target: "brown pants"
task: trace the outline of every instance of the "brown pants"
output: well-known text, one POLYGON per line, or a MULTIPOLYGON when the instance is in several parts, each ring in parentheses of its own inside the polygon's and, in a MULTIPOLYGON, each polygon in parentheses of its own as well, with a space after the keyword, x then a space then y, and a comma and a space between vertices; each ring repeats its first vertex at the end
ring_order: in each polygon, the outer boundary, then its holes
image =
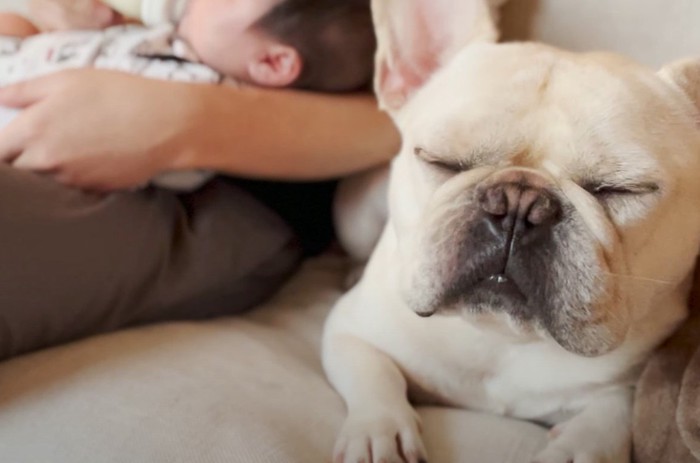
POLYGON ((296 267, 301 253, 294 235, 284 222, 242 190, 217 180, 200 191, 186 195, 156 189, 99 196, 65 188, 46 178, 0 166, 0 359, 25 352, 125 326, 164 320, 202 318, 228 314, 251 307, 271 295, 296 267))

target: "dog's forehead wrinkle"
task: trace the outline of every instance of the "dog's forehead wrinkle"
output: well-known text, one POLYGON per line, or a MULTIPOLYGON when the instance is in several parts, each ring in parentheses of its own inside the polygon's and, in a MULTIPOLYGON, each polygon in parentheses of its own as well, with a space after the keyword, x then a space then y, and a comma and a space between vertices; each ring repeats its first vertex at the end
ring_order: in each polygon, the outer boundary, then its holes
MULTIPOLYGON (((425 148, 445 158, 469 165, 496 165, 507 160, 514 165, 532 165, 543 159, 561 163, 576 162, 588 163, 580 166, 572 164, 567 170, 573 172, 590 170, 609 160, 629 163, 629 171, 638 170, 650 157, 641 148, 635 163, 628 162, 630 156, 621 140, 640 140, 640 126, 647 132, 654 129, 656 120, 640 121, 645 118, 637 97, 639 93, 626 88, 627 81, 596 61, 580 63, 580 59, 547 51, 537 54, 529 59, 518 58, 519 69, 495 62, 498 54, 488 58, 493 48, 488 48, 477 53, 466 53, 450 72, 445 73, 428 86, 422 96, 432 101, 432 111, 406 110, 405 132, 415 134, 425 148), (462 90, 458 93, 443 91, 456 85, 462 90), (630 124, 630 113, 638 114, 639 121, 630 124), (576 73, 590 77, 590 83, 576 73), (481 68, 482 75, 476 75, 481 68)), ((634 88, 643 85, 633 82, 634 88)), ((425 107, 419 104, 413 109, 425 107)), ((600 60, 606 64, 608 58, 600 60)))

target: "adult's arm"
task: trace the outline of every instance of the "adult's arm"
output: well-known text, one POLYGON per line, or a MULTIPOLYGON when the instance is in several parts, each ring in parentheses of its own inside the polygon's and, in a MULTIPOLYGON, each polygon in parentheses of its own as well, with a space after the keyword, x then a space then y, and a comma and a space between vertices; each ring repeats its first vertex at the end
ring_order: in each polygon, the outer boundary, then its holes
POLYGON ((206 167, 254 177, 297 179, 318 179, 329 178, 365 169, 387 161, 398 151, 399 137, 390 119, 377 109, 376 99, 367 94, 334 95, 250 88, 239 90, 209 86, 201 88, 188 87, 196 96, 197 107, 188 127, 193 147, 176 160, 176 168, 206 167))
POLYGON ((378 110, 372 97, 365 95, 322 95, 291 91, 235 88, 157 81, 110 71, 80 70, 64 72, 0 89, 0 105, 26 109, 0 133, 0 159, 17 167, 51 174, 63 183, 84 188, 108 190, 138 186, 163 171, 196 168, 213 169, 247 177, 287 179, 324 179, 364 169, 390 159, 399 146, 399 137, 390 119, 378 110))

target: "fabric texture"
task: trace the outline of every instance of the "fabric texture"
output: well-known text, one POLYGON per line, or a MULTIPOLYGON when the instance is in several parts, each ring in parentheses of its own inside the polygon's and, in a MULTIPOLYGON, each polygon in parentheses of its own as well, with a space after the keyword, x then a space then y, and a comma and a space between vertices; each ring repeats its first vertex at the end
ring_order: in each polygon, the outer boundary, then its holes
POLYGON ((293 232, 280 218, 241 189, 217 180, 194 193, 178 195, 166 190, 151 188, 138 192, 97 195, 66 188, 47 178, 0 165, 0 250, 2 270, 0 283, 0 358, 123 327, 163 320, 203 318, 240 312, 268 298, 289 276, 300 260, 301 248, 293 232))
POLYGON ((700 399, 700 272, 696 272, 694 289, 691 299, 691 316, 681 327, 653 356, 644 368, 636 389, 633 425, 635 463, 697 463, 700 459, 700 407, 698 403, 700 399))
POLYGON ((111 27, 102 31, 62 31, 42 33, 22 39, 0 35, 0 87, 67 69, 92 68, 115 70, 157 79, 205 83, 221 83, 222 76, 210 68, 197 62, 197 58, 186 43, 178 38, 172 27, 167 25, 151 28, 133 25, 111 27))

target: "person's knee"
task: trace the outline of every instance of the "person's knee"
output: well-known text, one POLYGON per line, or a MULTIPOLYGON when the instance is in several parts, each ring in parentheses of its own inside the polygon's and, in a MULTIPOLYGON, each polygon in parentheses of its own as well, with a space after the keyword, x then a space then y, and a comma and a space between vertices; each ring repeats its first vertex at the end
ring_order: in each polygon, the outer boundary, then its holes
POLYGON ((302 246, 296 238, 292 238, 269 258, 261 263, 254 271, 242 278, 231 288, 236 297, 229 299, 236 301, 235 305, 226 312, 244 311, 254 307, 264 302, 275 294, 293 274, 301 262, 303 257, 302 246))

